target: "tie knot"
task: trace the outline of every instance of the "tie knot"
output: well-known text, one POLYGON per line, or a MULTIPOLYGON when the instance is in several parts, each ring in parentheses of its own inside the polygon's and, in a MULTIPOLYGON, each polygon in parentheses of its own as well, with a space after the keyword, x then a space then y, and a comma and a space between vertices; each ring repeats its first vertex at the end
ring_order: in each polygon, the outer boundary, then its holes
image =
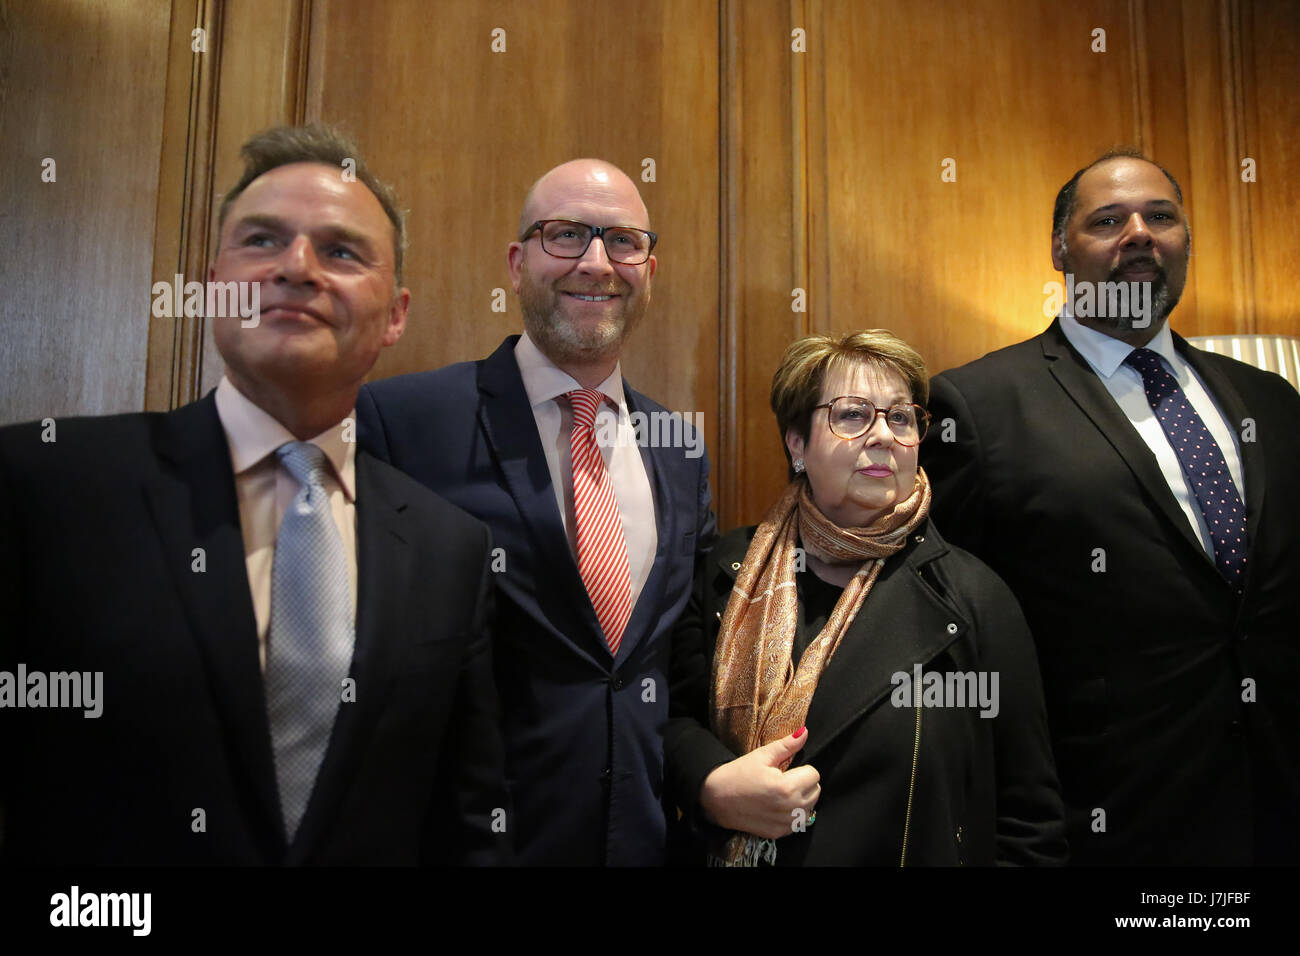
POLYGON ((1153 375, 1165 371, 1157 353, 1149 349, 1143 348, 1138 348, 1129 353, 1124 362, 1137 370, 1142 376, 1144 380, 1149 380, 1153 375))
POLYGON ((572 407, 575 427, 593 428, 595 416, 600 405, 605 399, 604 394, 598 390, 585 388, 568 392, 566 396, 572 407))
POLYGON ((322 487, 325 473, 325 454, 319 447, 309 442, 295 441, 286 443, 278 448, 276 452, 284 466, 301 485, 309 487, 322 487))

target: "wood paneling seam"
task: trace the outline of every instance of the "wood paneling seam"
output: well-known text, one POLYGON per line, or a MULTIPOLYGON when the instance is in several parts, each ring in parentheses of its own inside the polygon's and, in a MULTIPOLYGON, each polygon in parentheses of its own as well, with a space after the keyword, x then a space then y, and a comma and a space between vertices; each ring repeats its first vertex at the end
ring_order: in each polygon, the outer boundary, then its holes
MULTIPOLYGON (((792 49, 791 78, 792 185, 792 270, 795 286, 804 289, 806 297, 809 293, 809 274, 807 168, 807 64, 812 52, 796 53, 792 49)), ((791 0, 790 8, 792 28, 799 27, 805 30, 805 50, 809 50, 807 43, 816 42, 803 0, 791 0)), ((823 309, 825 302, 809 303, 809 311, 793 314, 798 323, 795 329, 795 337, 808 334, 812 329, 812 308, 823 309)))
POLYGON ((1239 175, 1239 163, 1242 153, 1240 90, 1241 84, 1239 75, 1240 53, 1238 41, 1239 19, 1235 14, 1237 5, 1233 0, 1219 0, 1221 87, 1221 101, 1224 114, 1224 171, 1229 209, 1228 231, 1233 280, 1233 328, 1248 333, 1254 331, 1253 291, 1250 284, 1249 237, 1239 175))
POLYGON ((1151 156, 1155 148, 1151 119, 1149 61, 1145 28, 1146 16, 1144 0, 1129 0, 1128 10, 1131 39, 1130 63, 1133 76, 1133 97, 1134 123, 1138 149, 1151 156))
POLYGON ((719 258, 725 270, 719 281, 720 328, 719 333, 719 436, 715 444, 714 485, 720 495, 715 507, 721 528, 736 526, 742 507, 738 464, 742 459, 744 437, 738 422, 738 387, 743 359, 739 341, 739 311, 743 294, 738 240, 742 166, 740 159, 740 136, 743 87, 736 57, 739 0, 721 0, 719 7, 719 157, 720 171, 719 194, 719 258))

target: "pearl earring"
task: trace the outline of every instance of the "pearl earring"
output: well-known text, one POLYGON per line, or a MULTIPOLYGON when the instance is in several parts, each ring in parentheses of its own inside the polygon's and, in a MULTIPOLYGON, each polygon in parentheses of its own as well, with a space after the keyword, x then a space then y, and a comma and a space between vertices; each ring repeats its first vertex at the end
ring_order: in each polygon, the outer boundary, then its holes
POLYGON ((795 473, 798 474, 805 472, 804 460, 801 458, 794 460, 792 466, 795 473))

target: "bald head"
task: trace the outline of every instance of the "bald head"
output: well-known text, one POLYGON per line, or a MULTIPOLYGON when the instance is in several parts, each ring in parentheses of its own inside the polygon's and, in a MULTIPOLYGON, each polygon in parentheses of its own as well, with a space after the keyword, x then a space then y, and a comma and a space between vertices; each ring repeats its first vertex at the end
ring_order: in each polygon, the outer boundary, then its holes
POLYGON ((626 234, 591 234, 582 253, 575 256, 546 250, 540 233, 529 233, 534 221, 565 220, 603 229, 619 227, 649 231, 649 215, 634 182, 613 164, 597 159, 577 159, 555 167, 539 178, 529 191, 522 210, 518 239, 508 244, 507 255, 512 284, 519 298, 526 334, 549 360, 584 386, 594 388, 614 372, 627 337, 639 323, 649 303, 658 259, 648 251, 645 260, 631 263, 643 249, 639 246, 627 256, 626 234), (611 257, 610 241, 618 258, 611 257))
POLYGON ((624 225, 649 230, 650 224, 648 212, 633 181, 616 166, 600 159, 575 159, 557 166, 545 173, 532 185, 526 196, 520 218, 518 236, 522 237, 534 222, 543 219, 570 219, 588 221, 580 212, 583 206, 598 205, 620 209, 629 218, 615 222, 593 222, 592 225, 624 225))

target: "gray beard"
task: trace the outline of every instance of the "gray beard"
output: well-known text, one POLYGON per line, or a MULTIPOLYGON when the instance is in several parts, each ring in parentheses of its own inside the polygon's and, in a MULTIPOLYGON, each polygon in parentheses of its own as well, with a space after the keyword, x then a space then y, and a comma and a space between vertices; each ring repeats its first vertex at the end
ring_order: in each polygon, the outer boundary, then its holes
MULTIPOLYGON (((1167 319, 1179 301, 1180 296, 1171 295, 1164 270, 1161 267, 1151 285, 1151 323, 1148 329, 1157 330, 1167 319)), ((1133 327, 1133 317, 1113 316, 1094 316, 1087 319, 1086 323, 1124 333, 1139 331, 1133 327)), ((1068 256, 1068 249, 1062 241, 1061 254, 1065 273, 1074 273, 1073 265, 1068 256)), ((1114 275, 1110 275, 1108 281, 1123 281, 1114 275)), ((1074 305, 1072 301, 1068 306, 1074 315, 1074 305)))
POLYGON ((625 324, 623 317, 602 322, 593 329, 582 330, 573 325, 559 308, 549 312, 531 307, 521 299, 524 323, 528 335, 544 354, 558 364, 565 361, 588 361, 599 360, 618 355, 623 341, 625 324))
MULTIPOLYGON (((1157 330, 1168 317, 1180 299, 1172 297, 1165 277, 1162 273, 1152 280, 1151 297, 1151 321, 1148 329, 1157 330)), ((1094 316, 1086 320, 1092 324, 1125 333, 1139 331, 1133 327, 1134 318, 1130 317, 1112 315, 1094 316)), ((1122 281, 1115 278, 1109 281, 1122 281)))
POLYGON ((557 364, 568 362, 595 362, 618 358, 625 338, 638 323, 648 303, 644 297, 633 303, 624 298, 624 307, 619 314, 601 322, 593 328, 583 330, 571 323, 557 299, 553 306, 545 291, 536 288, 530 275, 519 290, 519 300, 525 328, 530 338, 551 361, 557 364))

